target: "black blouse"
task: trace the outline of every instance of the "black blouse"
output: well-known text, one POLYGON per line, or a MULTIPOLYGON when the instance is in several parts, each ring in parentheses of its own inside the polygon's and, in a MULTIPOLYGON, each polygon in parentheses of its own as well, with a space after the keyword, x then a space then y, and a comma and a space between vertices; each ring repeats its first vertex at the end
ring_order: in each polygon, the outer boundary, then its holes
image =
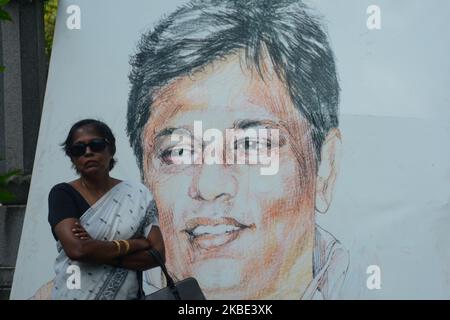
POLYGON ((72 186, 67 183, 61 183, 54 186, 49 193, 48 202, 48 207, 49 211, 48 216, 48 220, 55 240, 59 240, 58 239, 54 231, 54 227, 63 220, 69 218, 74 218, 79 219, 90 207, 90 206, 80 193, 72 186))

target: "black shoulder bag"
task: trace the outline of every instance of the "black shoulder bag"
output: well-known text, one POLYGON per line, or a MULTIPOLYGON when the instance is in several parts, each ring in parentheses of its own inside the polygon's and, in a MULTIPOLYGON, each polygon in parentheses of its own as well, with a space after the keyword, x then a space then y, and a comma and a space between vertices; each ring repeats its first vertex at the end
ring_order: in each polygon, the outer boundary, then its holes
POLYGON ((142 272, 138 272, 139 289, 138 298, 140 300, 206 300, 206 299, 196 279, 192 277, 187 278, 178 282, 174 282, 170 276, 159 252, 155 249, 151 249, 147 252, 152 255, 162 270, 166 278, 167 283, 167 287, 161 289, 157 291, 145 296, 142 285, 143 277, 142 272))

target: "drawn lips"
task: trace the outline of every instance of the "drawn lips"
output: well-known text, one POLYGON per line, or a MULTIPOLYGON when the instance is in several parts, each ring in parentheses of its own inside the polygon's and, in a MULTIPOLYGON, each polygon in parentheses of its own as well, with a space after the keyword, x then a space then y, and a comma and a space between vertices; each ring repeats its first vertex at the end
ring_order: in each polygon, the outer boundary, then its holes
POLYGON ((196 244, 203 249, 208 249, 225 245, 236 239, 240 234, 240 233, 250 227, 240 223, 233 218, 210 219, 208 218, 196 218, 188 221, 187 227, 184 231, 189 235, 190 241, 196 244))

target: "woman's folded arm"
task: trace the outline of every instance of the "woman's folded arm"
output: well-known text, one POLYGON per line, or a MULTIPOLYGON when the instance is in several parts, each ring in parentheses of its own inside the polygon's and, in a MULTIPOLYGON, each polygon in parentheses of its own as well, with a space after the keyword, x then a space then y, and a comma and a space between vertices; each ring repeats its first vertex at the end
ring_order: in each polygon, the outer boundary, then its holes
POLYGON ((113 265, 117 264, 117 259, 124 256, 133 254, 133 253, 149 249, 151 246, 149 239, 134 239, 128 240, 129 247, 127 251, 122 241, 119 247, 114 241, 107 241, 97 240, 90 238, 83 240, 76 236, 72 230, 79 225, 79 220, 74 218, 67 218, 58 223, 55 227, 54 230, 57 236, 60 241, 65 252, 68 257, 73 260, 89 263, 102 264, 109 264, 113 265))
MULTIPOLYGON (((158 264, 153 257, 148 252, 148 248, 140 251, 132 253, 118 259, 116 264, 113 265, 122 267, 126 269, 144 271, 158 266, 158 264)), ((146 240, 149 241, 151 247, 157 250, 161 255, 165 262, 165 254, 163 238, 160 231, 159 227, 153 226, 150 231, 148 235, 146 240)))

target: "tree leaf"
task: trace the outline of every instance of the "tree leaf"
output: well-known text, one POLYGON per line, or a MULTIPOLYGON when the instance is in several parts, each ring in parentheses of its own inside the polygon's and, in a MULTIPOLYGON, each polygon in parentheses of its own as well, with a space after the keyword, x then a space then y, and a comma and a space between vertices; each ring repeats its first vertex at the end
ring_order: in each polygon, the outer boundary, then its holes
POLYGON ((0 0, 0 6, 3 6, 9 3, 11 1, 9 0, 0 0))
POLYGON ((4 203, 16 200, 16 198, 13 194, 8 191, 4 190, 0 190, 0 203, 4 203))
POLYGON ((0 66, 0 72, 4 72, 5 68, 4 66, 0 66))
POLYGON ((0 203, 4 203, 16 200, 16 196, 12 194, 12 193, 7 190, 3 189, 0 189, 0 203))
POLYGON ((21 171, 19 170, 13 170, 11 171, 0 175, 0 186, 6 186, 6 185, 11 178, 17 176, 21 174, 21 171))
POLYGON ((12 21, 12 20, 8 12, 5 11, 0 8, 0 20, 3 20, 12 21))

